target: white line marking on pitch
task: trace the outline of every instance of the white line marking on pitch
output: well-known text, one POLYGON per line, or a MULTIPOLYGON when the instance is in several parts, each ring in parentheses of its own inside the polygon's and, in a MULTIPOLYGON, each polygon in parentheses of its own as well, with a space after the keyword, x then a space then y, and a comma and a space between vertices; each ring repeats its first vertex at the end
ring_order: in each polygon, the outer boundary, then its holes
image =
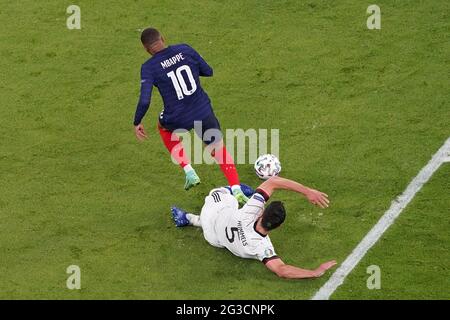
POLYGON ((440 167, 442 163, 449 160, 450 148, 450 136, 439 150, 433 156, 426 166, 422 168, 418 174, 410 183, 404 192, 392 202, 391 206, 384 214, 373 228, 369 232, 324 285, 319 290, 312 298, 312 300, 327 300, 344 281, 347 276, 361 260, 367 252, 380 238, 383 234, 390 226, 414 197, 415 195, 431 177, 436 170, 440 167))

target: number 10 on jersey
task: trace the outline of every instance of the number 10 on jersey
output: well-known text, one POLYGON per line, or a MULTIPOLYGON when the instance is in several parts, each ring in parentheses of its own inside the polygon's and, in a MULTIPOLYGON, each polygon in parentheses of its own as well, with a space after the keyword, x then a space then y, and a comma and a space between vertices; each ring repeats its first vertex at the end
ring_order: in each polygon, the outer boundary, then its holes
POLYGON ((175 90, 177 94, 178 100, 180 100, 187 96, 192 95, 196 91, 197 87, 196 83, 191 70, 188 65, 183 65, 178 68, 174 71, 167 73, 167 75, 172 81, 175 90), (190 83, 191 89, 189 90, 182 74, 183 70, 185 72, 190 83))

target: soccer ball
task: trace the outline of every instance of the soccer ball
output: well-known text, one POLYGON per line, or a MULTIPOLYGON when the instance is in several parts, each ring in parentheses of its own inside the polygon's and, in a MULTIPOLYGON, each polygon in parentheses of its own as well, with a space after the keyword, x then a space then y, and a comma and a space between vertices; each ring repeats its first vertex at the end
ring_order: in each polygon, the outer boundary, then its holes
POLYGON ((266 155, 262 155, 255 161, 254 168, 256 173, 258 177, 264 180, 266 180, 273 176, 278 176, 281 170, 281 165, 279 160, 275 155, 269 154, 264 154, 266 155))

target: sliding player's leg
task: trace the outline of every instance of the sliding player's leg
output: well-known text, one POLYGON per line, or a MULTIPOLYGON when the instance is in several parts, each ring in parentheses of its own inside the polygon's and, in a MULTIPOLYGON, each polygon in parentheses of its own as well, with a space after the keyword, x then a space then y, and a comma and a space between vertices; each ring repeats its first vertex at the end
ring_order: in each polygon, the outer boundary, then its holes
POLYGON ((189 225, 195 226, 197 227, 201 227, 201 225, 200 216, 194 214, 188 213, 184 210, 180 208, 173 206, 171 208, 172 217, 177 227, 183 227, 189 225))
POLYGON ((210 191, 209 196, 206 196, 204 204, 199 215, 188 213, 182 209, 172 206, 171 209, 173 219, 177 227, 183 227, 189 225, 197 226, 202 228, 204 238, 207 242, 216 247, 223 248, 216 233, 216 228, 215 228, 217 219, 222 211, 224 207, 238 209, 238 205, 236 201, 226 188, 217 188, 210 191))
MULTIPOLYGON (((242 191, 245 195, 246 197, 250 198, 255 192, 255 190, 253 188, 248 185, 241 183, 240 186, 242 191)), ((227 186, 224 187, 228 190, 229 190, 230 193, 232 193, 232 191, 231 187, 227 186)))
POLYGON ((183 169, 185 173, 186 177, 185 188, 187 190, 196 185, 200 183, 200 179, 190 164, 189 160, 186 156, 184 150, 183 145, 178 136, 171 131, 164 128, 158 122, 158 127, 160 135, 164 144, 171 155, 183 169))

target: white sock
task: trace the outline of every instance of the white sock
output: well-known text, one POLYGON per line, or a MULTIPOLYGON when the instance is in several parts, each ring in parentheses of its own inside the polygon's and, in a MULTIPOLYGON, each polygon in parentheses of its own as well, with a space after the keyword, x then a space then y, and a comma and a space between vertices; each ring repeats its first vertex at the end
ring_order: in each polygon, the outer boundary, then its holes
POLYGON ((194 170, 190 164, 187 164, 187 165, 183 167, 185 173, 189 173, 187 172, 194 170))
POLYGON ((236 190, 241 190, 241 186, 239 185, 234 185, 232 186, 231 187, 232 193, 236 190))
POLYGON ((187 213, 189 214, 186 214, 186 217, 189 221, 191 226, 192 225, 197 227, 201 227, 200 215, 191 214, 187 213))

